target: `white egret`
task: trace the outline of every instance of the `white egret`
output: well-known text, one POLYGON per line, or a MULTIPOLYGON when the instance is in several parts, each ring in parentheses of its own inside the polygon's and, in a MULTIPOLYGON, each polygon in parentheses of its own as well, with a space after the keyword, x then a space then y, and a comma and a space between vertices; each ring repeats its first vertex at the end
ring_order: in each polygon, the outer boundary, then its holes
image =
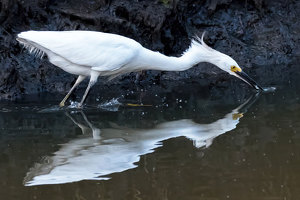
POLYGON ((196 37, 192 40, 189 48, 179 57, 166 56, 158 52, 151 51, 132 39, 124 37, 119 35, 107 33, 88 31, 29 31, 18 34, 17 40, 32 52, 38 54, 46 54, 50 62, 60 68, 67 72, 78 76, 77 80, 68 93, 59 105, 64 106, 65 102, 76 87, 81 82, 87 77, 91 78, 81 101, 78 106, 82 106, 90 89, 96 82, 99 76, 109 76, 112 78, 125 73, 145 70, 183 71, 188 69, 201 62, 207 62, 213 64, 232 75, 241 79, 253 87, 257 90, 263 90, 258 84, 245 73, 244 73, 235 60, 229 56, 222 53, 207 46, 203 40, 204 33, 201 39, 196 37))

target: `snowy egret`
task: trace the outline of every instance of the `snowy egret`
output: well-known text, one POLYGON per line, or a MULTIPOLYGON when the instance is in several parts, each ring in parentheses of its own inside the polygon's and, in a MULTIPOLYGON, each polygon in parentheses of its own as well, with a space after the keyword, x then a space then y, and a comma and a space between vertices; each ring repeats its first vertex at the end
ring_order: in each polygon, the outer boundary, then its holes
POLYGON ((99 76, 109 76, 112 78, 125 73, 145 70, 184 71, 201 62, 207 62, 213 64, 232 75, 241 79, 253 87, 257 90, 263 90, 256 82, 247 75, 231 57, 209 47, 203 40, 204 33, 201 38, 196 37, 192 40, 189 48, 179 57, 166 56, 158 52, 151 51, 132 39, 122 36, 114 34, 100 32, 86 31, 28 31, 18 34, 17 40, 27 48, 29 49, 30 53, 34 53, 42 56, 46 54, 50 62, 60 68, 67 72, 78 76, 77 80, 68 93, 59 105, 64 106, 65 102, 76 87, 81 82, 87 77, 90 77, 89 83, 83 96, 81 101, 78 106, 81 107, 85 100, 91 87, 95 84, 99 76))

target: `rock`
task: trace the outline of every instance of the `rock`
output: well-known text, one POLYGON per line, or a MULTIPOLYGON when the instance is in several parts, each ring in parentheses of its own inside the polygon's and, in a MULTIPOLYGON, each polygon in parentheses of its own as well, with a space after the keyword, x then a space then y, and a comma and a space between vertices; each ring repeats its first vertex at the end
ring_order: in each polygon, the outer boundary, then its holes
MULTIPOLYGON (((110 0, 91 0, 87 1, 73 0, 60 1, 56 0, 41 0, 37 1, 29 0, 0 0, 0 64, 2 69, 0 73, 0 99, 15 99, 25 95, 30 95, 44 92, 48 92, 65 94, 70 88, 76 77, 67 73, 52 65, 45 59, 35 58, 24 50, 15 40, 16 35, 21 31, 32 30, 93 30, 120 34, 134 39, 146 47, 170 55, 179 56, 189 45, 189 39, 197 33, 207 32, 206 41, 210 46, 235 58, 242 67, 257 79, 263 85, 276 82, 274 78, 278 77, 275 73, 297 71, 296 67, 290 67, 293 62, 299 58, 299 38, 300 26, 297 13, 300 13, 300 1, 265 1, 261 0, 245 1, 217 0, 198 1, 194 0, 162 0, 150 1, 110 0), (262 71, 269 76, 258 73, 262 71)), ((232 87, 230 76, 209 64, 202 63, 197 66, 184 72, 148 72, 142 84, 161 84, 165 81, 179 81, 183 84, 191 79, 198 80, 199 84, 207 85, 213 88, 222 82, 222 87, 232 87)), ((111 85, 119 85, 121 91, 124 84, 134 84, 136 74, 129 74, 106 83, 103 78, 98 84, 104 87, 111 85)), ((85 88, 86 84, 81 84, 81 88, 85 88)), ((286 80, 291 73, 286 73, 286 80)))

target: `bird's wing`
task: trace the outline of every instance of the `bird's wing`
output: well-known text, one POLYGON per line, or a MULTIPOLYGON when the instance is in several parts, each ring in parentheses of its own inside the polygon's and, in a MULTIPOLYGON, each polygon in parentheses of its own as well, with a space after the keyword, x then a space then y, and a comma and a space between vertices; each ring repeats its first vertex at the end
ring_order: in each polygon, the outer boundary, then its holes
POLYGON ((18 37, 37 44, 47 49, 73 63, 79 65, 90 66, 93 70, 102 71, 111 71, 116 70, 125 65, 136 55, 138 49, 141 45, 133 40, 119 35, 98 32, 84 31, 29 31, 20 33, 18 37))

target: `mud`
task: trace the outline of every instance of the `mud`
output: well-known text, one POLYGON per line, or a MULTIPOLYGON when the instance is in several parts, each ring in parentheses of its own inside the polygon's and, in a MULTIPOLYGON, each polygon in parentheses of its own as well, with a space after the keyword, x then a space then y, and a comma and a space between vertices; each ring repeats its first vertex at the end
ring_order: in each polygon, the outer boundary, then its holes
MULTIPOLYGON (((299 71, 297 61, 300 53, 299 46, 299 39, 300 25, 299 21, 300 1, 278 1, 256 0, 243 1, 221 0, 194 1, 190 0, 158 0, 154 1, 146 0, 135 1, 125 0, 92 0, 88 1, 72 0, 59 1, 51 0, 42 0, 38 1, 28 0, 0 0, 0 9, 0 99, 14 100, 24 96, 40 94, 45 92, 65 94, 77 78, 48 63, 47 58, 41 59, 35 58, 23 49, 15 40, 16 34, 22 31, 31 30, 93 30, 120 34, 134 39, 146 47, 170 55, 179 56, 189 45, 190 38, 206 30, 207 34, 205 41, 214 48, 231 56, 253 77, 262 85, 278 85, 287 81, 299 71)), ((91 93, 101 93, 109 90, 112 86, 120 91, 133 87, 137 84, 144 86, 152 86, 168 89, 183 84, 197 84, 206 91, 217 94, 224 90, 233 92, 241 89, 250 90, 245 84, 231 77, 210 64, 202 63, 185 72, 165 72, 149 71, 137 81, 134 72, 108 82, 101 79, 91 93)), ((80 87, 81 91, 87 85, 83 83, 80 87)))

